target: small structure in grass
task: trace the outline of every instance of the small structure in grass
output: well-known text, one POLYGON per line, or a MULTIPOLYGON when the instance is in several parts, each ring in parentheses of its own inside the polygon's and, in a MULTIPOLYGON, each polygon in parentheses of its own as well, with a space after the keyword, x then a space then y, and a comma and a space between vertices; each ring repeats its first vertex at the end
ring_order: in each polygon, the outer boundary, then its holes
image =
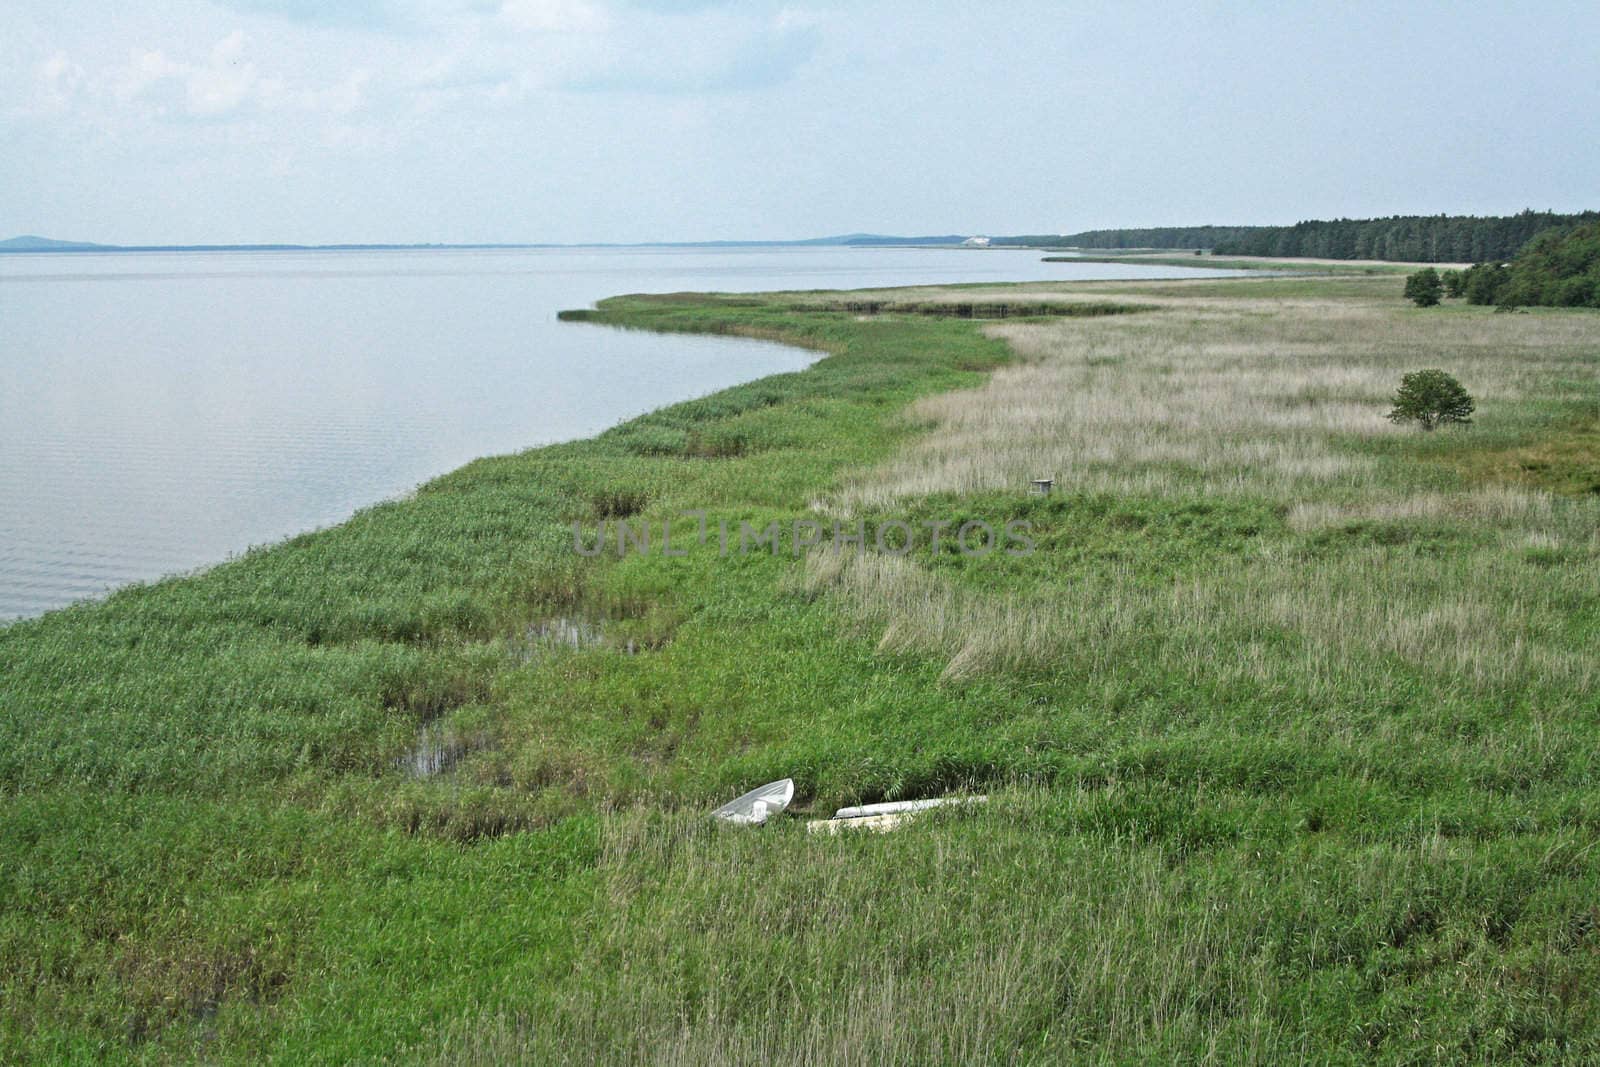
POLYGON ((1456 378, 1441 369, 1428 369, 1406 373, 1394 398, 1394 407, 1387 417, 1394 423, 1417 422, 1424 431, 1431 431, 1440 425, 1448 423, 1466 425, 1471 423, 1471 415, 1475 408, 1475 401, 1456 378))

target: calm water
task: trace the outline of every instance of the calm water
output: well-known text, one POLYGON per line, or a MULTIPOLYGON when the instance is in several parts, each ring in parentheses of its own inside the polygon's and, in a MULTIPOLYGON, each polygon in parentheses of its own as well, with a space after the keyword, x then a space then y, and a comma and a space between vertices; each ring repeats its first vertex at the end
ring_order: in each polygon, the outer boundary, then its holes
POLYGON ((911 249, 654 249, 0 256, 0 620, 39 613, 126 583, 190 570, 307 529, 338 522, 357 508, 400 493, 475 457, 585 436, 654 407, 809 363, 811 354, 751 340, 639 334, 555 321, 556 311, 625 292, 865 287, 919 283, 1172 275, 1174 270, 1093 264, 1046 264, 1036 252, 911 249))

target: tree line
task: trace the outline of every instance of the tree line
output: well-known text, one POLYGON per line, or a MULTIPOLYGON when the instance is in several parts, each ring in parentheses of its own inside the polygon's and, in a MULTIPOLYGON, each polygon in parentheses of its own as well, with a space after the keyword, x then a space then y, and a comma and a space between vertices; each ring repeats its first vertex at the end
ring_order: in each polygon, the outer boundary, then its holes
POLYGON ((1136 228, 1091 230, 1069 235, 1031 235, 991 238, 991 245, 1036 247, 1043 245, 1092 249, 1118 250, 1139 249, 1210 249, 1224 243, 1242 239, 1251 232, 1265 227, 1243 226, 1195 226, 1189 227, 1136 228))
POLYGON ((1464 271, 1445 271, 1442 275, 1429 267, 1408 277, 1404 296, 1424 307, 1438 305, 1441 296, 1464 297, 1468 303, 1503 307, 1536 306, 1600 307, 1600 222, 1540 233, 1509 262, 1483 261, 1464 271))
POLYGON ((1484 262, 1509 260, 1535 236, 1547 230, 1600 220, 1600 213, 1592 212, 1570 215, 1527 210, 1512 216, 1399 216, 1367 220, 1305 221, 1289 227, 1266 228, 1213 246, 1215 253, 1274 256, 1301 256, 1337 259, 1380 259, 1426 262, 1484 262))
POLYGON ((996 238, 991 244, 1046 244, 1099 249, 1161 248, 1166 249, 1209 249, 1218 255, 1394 260, 1421 262, 1503 262, 1512 259, 1525 244, 1544 231, 1600 221, 1600 211, 1564 214, 1526 210, 1512 216, 1396 216, 1374 219, 1307 220, 1288 226, 1206 226, 1093 230, 1056 237, 996 238))

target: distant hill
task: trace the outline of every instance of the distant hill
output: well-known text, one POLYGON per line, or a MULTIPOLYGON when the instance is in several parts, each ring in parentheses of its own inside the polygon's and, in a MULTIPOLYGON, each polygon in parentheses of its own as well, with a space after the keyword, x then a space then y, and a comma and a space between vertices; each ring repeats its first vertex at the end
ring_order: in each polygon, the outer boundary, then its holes
POLYGON ((102 249, 108 247, 89 243, 56 240, 32 235, 22 235, 16 237, 0 241, 0 251, 78 251, 102 249))

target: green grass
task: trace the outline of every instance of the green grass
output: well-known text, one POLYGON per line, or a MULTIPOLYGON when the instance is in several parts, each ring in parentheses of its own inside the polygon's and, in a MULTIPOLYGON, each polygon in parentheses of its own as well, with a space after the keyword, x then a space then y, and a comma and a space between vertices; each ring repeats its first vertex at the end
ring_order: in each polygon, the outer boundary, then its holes
MULTIPOLYGON (((1600 871, 1595 702, 1578 667, 1540 678, 1534 655, 1571 665, 1600 633, 1595 547, 1562 531, 1588 521, 1592 428, 1553 399, 1594 389, 1581 354, 1506 370, 1531 383, 1517 402, 1485 403, 1472 433, 1329 439, 1383 492, 1464 493, 1501 478, 1506 450, 1560 454, 1556 534, 1524 547, 1445 511, 1306 521, 1274 484, 1217 494, 1181 471, 1172 489, 1083 484, 1041 499, 1010 488, 931 492, 856 509, 860 518, 1030 520, 1038 552, 978 559, 920 548, 861 601, 791 554, 578 557, 569 524, 669 519, 690 508, 736 526, 829 515, 941 432, 922 404, 1026 367, 982 324, 933 312, 921 295, 864 310, 852 294, 624 297, 572 317, 608 325, 785 339, 826 353, 817 365, 661 410, 586 441, 479 461, 350 521, 220 566, 0 629, 0 1060, 575 1062, 1578 1061, 1600 1055, 1600 871), (1406 575, 1409 595, 1508 590, 1532 622, 1491 641, 1515 685, 1375 645, 1361 614, 1305 622, 1257 613, 1245 592, 1292 574, 1346 592, 1406 575), (719 830, 702 813, 735 791, 793 775, 801 816, 853 802, 982 789, 987 807, 926 815, 898 834, 816 839, 790 818, 757 831, 719 830), (930 627, 1016 626, 1032 610, 1054 620, 1037 656, 998 656, 958 673, 930 627), (475 740, 449 773, 419 781, 395 767, 428 722, 475 740), (527 633, 555 617, 597 621, 603 638, 575 649, 527 633), (1238 601, 1207 615, 1184 607, 1203 585, 1238 601)), ((1408 312, 1393 279, 1299 279, 1081 287, 1183 307, 1127 317, 1138 359, 1167 359, 1151 338, 1193 311, 1217 335, 1179 333, 1175 351, 1255 332, 1311 301, 1372 314, 1384 345, 1394 324, 1446 346, 1479 318, 1408 312)), ((1003 329, 1122 329, 1121 316, 1016 321, 1003 329)), ((1367 485, 1307 489, 1317 507, 1353 508, 1367 485)), ((1512 338, 1549 322, 1538 315, 1483 320, 1512 338)), ((1040 313, 1040 298, 988 288, 971 291, 1040 313)), ((1089 372, 1121 376, 1133 365, 1096 356, 1089 372)))
POLYGON ((1437 459, 1469 478, 1530 486, 1565 495, 1600 495, 1600 418, 1589 412, 1580 412, 1565 416, 1556 411, 1546 425, 1524 431, 1510 443, 1492 440, 1468 449, 1451 450, 1437 459))

